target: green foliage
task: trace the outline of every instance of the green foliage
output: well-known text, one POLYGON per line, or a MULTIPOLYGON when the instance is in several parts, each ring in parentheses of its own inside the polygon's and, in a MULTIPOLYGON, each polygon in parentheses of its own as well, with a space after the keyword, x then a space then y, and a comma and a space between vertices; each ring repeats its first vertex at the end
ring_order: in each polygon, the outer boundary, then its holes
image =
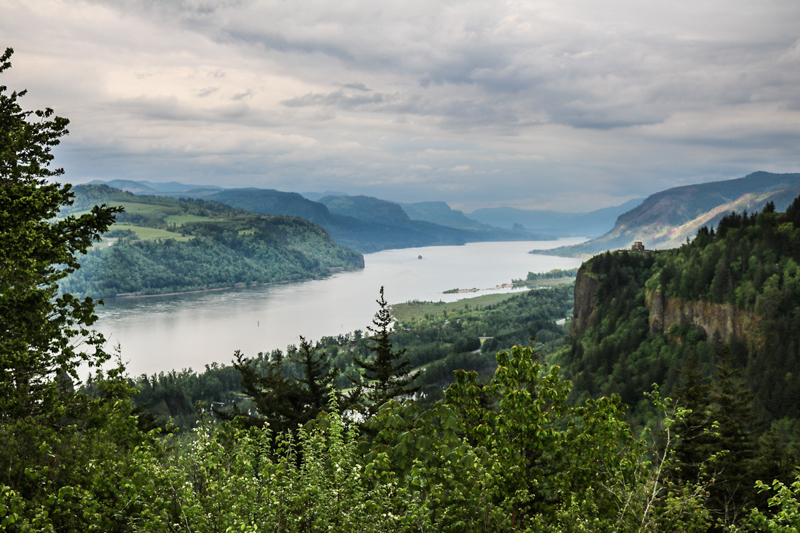
POLYGON ((373 355, 369 358, 360 358, 353 355, 353 362, 360 371, 361 377, 359 385, 367 388, 363 396, 363 402, 368 416, 373 416, 383 403, 396 398, 409 397, 419 390, 421 386, 410 386, 421 373, 410 371, 413 367, 411 361, 405 357, 405 349, 395 351, 389 337, 392 320, 390 309, 384 297, 384 288, 380 287, 380 299, 376 301, 379 306, 371 325, 366 328, 373 334, 369 338, 370 343, 367 347, 373 355))
POLYGON ((119 216, 119 221, 129 223, 138 233, 157 231, 183 239, 146 239, 143 233, 138 240, 113 229, 106 236, 120 236, 115 245, 101 249, 94 249, 80 259, 82 268, 61 282, 61 289, 65 292, 102 297, 124 294, 158 294, 234 286, 238 284, 271 283, 327 276, 333 267, 356 268, 364 266, 360 254, 337 246, 319 226, 297 218, 281 216, 261 216, 214 202, 156 197, 140 197, 105 186, 93 185, 77 187, 80 207, 94 205, 100 201, 126 206, 132 211, 119 216))
MULTIPOLYGON (((121 377, 122 368, 103 374, 99 369, 85 389, 76 388, 78 366, 98 367, 107 360, 102 336, 89 330, 95 319, 92 299, 79 300, 68 294, 57 296, 57 282, 79 267, 76 255, 85 252, 110 225, 118 209, 97 205, 87 214, 56 219, 58 211, 72 202, 71 186, 47 182, 63 173, 48 168, 52 158, 51 149, 66 132, 67 120, 53 116, 53 110, 23 111, 17 101, 25 92, 6 94, 6 86, 0 86, 0 384, 0 491, 4 495, 0 507, 0 529, 14 531, 130 531, 145 511, 148 490, 153 489, 141 456, 148 454, 141 449, 155 436, 143 433, 129 398, 133 392, 121 377)), ((9 68, 10 48, 0 58, 0 72, 9 68)))
POLYGON ((320 414, 313 429, 299 428, 296 439, 290 433, 275 435, 267 428, 237 429, 233 427, 218 430, 211 426, 199 427, 187 449, 151 472, 163 504, 145 526, 150 532, 203 531, 304 532, 315 531, 389 532, 401 530, 408 507, 402 494, 389 475, 376 478, 368 475, 357 451, 356 433, 346 430, 335 402, 328 413, 320 414))
POLYGON ((653 381, 663 386, 665 393, 670 394, 677 381, 678 371, 693 352, 709 374, 713 370, 714 360, 724 343, 730 344, 733 367, 743 369, 748 387, 755 393, 760 416, 772 419, 798 415, 795 406, 800 399, 800 280, 800 204, 798 197, 783 214, 769 210, 756 214, 731 214, 721 219, 717 230, 701 228, 694 240, 678 249, 649 254, 607 253, 595 257, 584 265, 600 281, 596 293, 598 308, 587 330, 571 337, 570 346, 559 359, 568 375, 576 381, 576 398, 619 392, 637 418, 651 416, 636 406, 653 381), (665 333, 651 333, 648 308, 661 295, 691 302, 706 302, 737 307, 748 325, 745 338, 718 339, 690 323, 678 324, 665 333))
POLYGON ((767 493, 771 490, 774 494, 767 500, 771 512, 765 512, 759 509, 752 509, 746 522, 739 527, 732 528, 732 533, 742 533, 746 531, 765 533, 794 533, 800 530, 800 474, 798 474, 795 482, 787 485, 780 481, 776 480, 769 484, 759 481, 756 486, 760 492, 767 493))
POLYGON ((525 281, 538 281, 542 280, 563 278, 572 277, 576 277, 578 269, 553 269, 545 273, 539 273, 529 272, 525 281))
POLYGON ((339 368, 330 368, 325 351, 301 337, 299 350, 294 350, 285 358, 280 350, 273 351, 270 360, 261 359, 257 361, 245 359, 238 350, 235 354, 233 368, 241 374, 241 390, 252 402, 257 415, 242 412, 236 403, 231 410, 214 410, 218 415, 228 421, 238 417, 246 420, 249 426, 267 426, 277 433, 293 430, 315 419, 334 399, 342 412, 354 407, 359 398, 358 391, 345 397, 336 392, 336 385, 339 368), (295 365, 300 371, 298 376, 290 375, 285 366, 286 361, 295 365))
MULTIPOLYGON (((23 111, 17 100, 26 92, 5 94, 6 86, 0 86, 0 208, 0 360, 0 379, 5 384, 0 391, 0 420, 4 422, 31 417, 63 417, 64 395, 69 396, 68 386, 58 386, 77 378, 76 369, 82 363, 98 365, 108 358, 102 349, 103 338, 87 329, 95 321, 93 300, 78 300, 69 295, 57 297, 57 282, 78 267, 77 254, 85 252, 96 238, 111 225, 116 209, 99 206, 83 216, 54 220, 59 208, 71 202, 70 185, 48 184, 47 180, 63 173, 62 169, 50 170, 48 166, 53 157, 50 150, 66 132, 67 120, 53 115, 53 110, 23 111), (87 351, 77 350, 75 341, 82 338, 87 351), (64 376, 60 382, 54 378, 64 376)), ((7 49, 0 59, 0 73, 10 67, 11 49, 7 49)))

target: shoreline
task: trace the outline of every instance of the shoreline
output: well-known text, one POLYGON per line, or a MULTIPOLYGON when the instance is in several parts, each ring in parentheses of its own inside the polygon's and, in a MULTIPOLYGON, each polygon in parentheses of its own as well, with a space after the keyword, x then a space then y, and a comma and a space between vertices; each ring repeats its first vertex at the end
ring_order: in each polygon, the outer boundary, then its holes
MULTIPOLYGON (((327 279, 332 276, 328 275, 326 276, 318 276, 299 279, 276 281, 273 282, 237 283, 231 286, 218 287, 202 289, 197 289, 164 293, 150 294, 126 293, 120 293, 116 295, 98 298, 94 298, 94 300, 117 299, 123 300, 141 298, 147 298, 209 292, 254 287, 275 285, 327 279)), ((331 273, 349 272, 364 269, 362 268, 354 268, 350 269, 342 267, 342 270, 338 270, 331 273)))

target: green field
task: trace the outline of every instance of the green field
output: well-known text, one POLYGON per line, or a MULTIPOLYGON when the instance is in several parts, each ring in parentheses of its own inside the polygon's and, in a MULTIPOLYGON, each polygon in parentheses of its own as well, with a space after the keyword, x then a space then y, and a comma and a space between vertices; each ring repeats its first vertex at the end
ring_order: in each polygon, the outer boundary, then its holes
POLYGON ((519 281, 515 280, 514 285, 516 287, 541 288, 546 288, 553 287, 564 284, 573 284, 575 281, 575 277, 558 277, 560 278, 541 279, 530 281, 525 280, 519 281))
POLYGON ((128 230, 133 231, 137 236, 141 240, 168 239, 174 239, 177 241, 187 241, 193 239, 193 236, 186 236, 173 232, 161 229, 138 226, 127 224, 114 224, 111 229, 128 230))
POLYGON ((164 222, 168 224, 173 224, 176 226, 180 226, 186 223, 199 222, 209 222, 217 220, 211 217, 191 214, 182 214, 178 215, 170 215, 164 218, 164 222))
POLYGON ((180 212, 180 209, 175 207, 168 207, 160 205, 131 202, 112 202, 108 205, 118 205, 124 207, 126 213, 139 214, 152 213, 157 211, 166 212, 180 212))
POLYGON ((426 314, 430 316, 442 315, 444 311, 451 313, 457 310, 462 310, 467 306, 474 308, 480 306, 495 305, 520 293, 500 293, 498 294, 489 294, 471 298, 467 298, 454 302, 447 303, 441 302, 423 302, 415 301, 398 304, 392 306, 392 313, 396 320, 402 323, 417 321, 424 318, 426 314))

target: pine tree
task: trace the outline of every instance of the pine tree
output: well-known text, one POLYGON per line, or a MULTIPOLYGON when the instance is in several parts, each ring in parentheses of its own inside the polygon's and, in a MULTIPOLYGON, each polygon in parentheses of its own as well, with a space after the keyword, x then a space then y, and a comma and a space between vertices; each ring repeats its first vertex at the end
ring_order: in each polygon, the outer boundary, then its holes
POLYGON ((266 424, 276 433, 296 428, 298 423, 302 423, 306 400, 306 394, 298 382, 284 375, 284 357, 278 356, 264 362, 265 369, 260 370, 255 360, 245 358, 238 349, 234 354, 233 366, 241 375, 242 392, 252 400, 257 414, 243 412, 236 404, 231 410, 213 410, 223 420, 242 419, 249 426, 262 426, 266 424))
POLYGON ((302 376, 296 380, 306 390, 306 411, 303 416, 313 420, 321 412, 329 408, 332 393, 335 394, 336 382, 339 372, 339 368, 332 368, 325 361, 325 352, 319 350, 319 345, 313 345, 302 336, 299 349, 292 357, 292 360, 302 368, 302 376))
POLYGON ((730 347, 726 344, 719 353, 716 368, 716 378, 714 390, 714 417, 718 425, 717 434, 717 449, 727 451, 716 463, 717 480, 709 489, 708 507, 718 513, 722 522, 727 525, 731 525, 741 517, 745 509, 752 505, 755 495, 754 485, 755 481, 752 472, 757 446, 756 436, 760 433, 758 418, 753 407, 753 395, 747 387, 741 370, 733 366, 730 347))
POLYGON ((687 483, 699 484, 704 482, 703 465, 716 450, 716 438, 712 432, 713 415, 711 407, 713 387, 710 380, 696 356, 692 352, 681 370, 681 383, 672 393, 680 407, 691 410, 689 414, 675 424, 674 429, 677 440, 674 450, 674 463, 669 473, 672 478, 687 483))
POLYGON ((372 343, 367 346, 374 356, 366 361, 353 356, 354 363, 360 369, 362 379, 367 390, 363 395, 366 414, 370 417, 376 414, 381 405, 392 399, 412 396, 420 387, 410 385, 419 375, 419 371, 411 372, 412 365, 409 359, 404 357, 405 349, 394 352, 390 336, 390 329, 392 322, 390 309, 384 297, 384 286, 380 290, 380 299, 376 301, 379 307, 372 322, 373 326, 366 327, 371 334, 368 340, 372 343))
POLYGON ((267 424, 276 433, 294 429, 316 418, 323 411, 329 408, 332 393, 336 395, 340 414, 351 408, 358 399, 358 393, 343 397, 335 390, 339 369, 333 368, 325 361, 326 353, 320 349, 319 344, 313 344, 301 336, 301 341, 298 349, 290 351, 286 357, 278 350, 273 351, 269 360, 263 362, 265 369, 259 369, 257 361, 246 359, 239 351, 235 352, 233 365, 242 375, 241 385, 244 393, 253 401, 256 414, 245 413, 235 405, 231 410, 214 410, 217 415, 226 420, 242 417, 249 426, 261 426, 267 424), (300 376, 289 375, 287 361, 299 367, 300 376))

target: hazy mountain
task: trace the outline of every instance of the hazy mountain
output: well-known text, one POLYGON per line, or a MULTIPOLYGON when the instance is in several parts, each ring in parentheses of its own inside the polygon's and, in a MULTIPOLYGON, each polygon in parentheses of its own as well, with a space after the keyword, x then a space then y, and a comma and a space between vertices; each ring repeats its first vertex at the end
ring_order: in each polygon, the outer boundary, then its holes
POLYGON ((642 204, 619 217, 613 229, 602 237, 577 245, 555 249, 548 252, 560 255, 577 256, 592 255, 603 251, 629 247, 635 241, 642 241, 646 248, 656 249, 675 248, 694 237, 701 226, 715 226, 721 218, 733 211, 740 212, 761 210, 767 202, 774 201, 777 210, 782 211, 800 194, 800 174, 776 174, 764 172, 755 172, 745 177, 731 180, 678 187, 651 195, 642 204))
POLYGON ((644 199, 634 199, 618 206, 604 208, 585 213, 569 213, 547 210, 525 210, 509 207, 485 208, 473 212, 467 215, 476 221, 498 227, 512 229, 516 223, 522 226, 528 231, 546 234, 558 237, 567 236, 592 236, 601 235, 613 228, 615 222, 618 216, 641 204, 644 199))
POLYGON ((375 222, 409 227, 411 220, 399 204, 392 202, 368 196, 325 196, 318 201, 327 206, 330 212, 334 214, 353 217, 366 222, 375 222))
POLYGON ((323 192, 307 192, 299 193, 304 197, 313 201, 318 201, 322 198, 329 196, 348 196, 348 194, 344 192, 332 191, 327 191, 323 192))
POLYGON ((427 202, 420 202, 408 204, 399 204, 411 220, 419 220, 456 228, 467 229, 491 229, 492 226, 477 221, 467 217, 463 212, 451 209, 447 203, 442 201, 431 201, 427 202))
MULTIPOLYGON (((369 209, 359 209, 343 206, 339 213, 332 213, 325 204, 308 200, 299 194, 263 189, 228 189, 203 197, 228 205, 266 214, 296 216, 321 225, 337 243, 364 253, 386 249, 449 244, 465 244, 469 236, 454 229, 435 226, 424 223, 410 224, 391 224, 397 221, 397 213, 391 214, 393 210, 385 205, 392 203, 367 197, 356 197, 359 205, 370 206, 378 211, 374 213, 369 209), (357 213, 359 218, 340 213, 357 213), (386 216, 383 220, 380 215, 381 209, 386 216)), ((411 222, 398 206, 396 207, 406 222, 411 222)), ((331 199, 351 197, 328 197, 331 199)))
MULTIPOLYGON (((321 198, 322 202, 313 201, 298 193, 252 188, 223 189, 219 187, 190 189, 190 186, 177 183, 161 184, 140 181, 116 180, 119 185, 138 195, 158 195, 172 197, 204 199, 262 214, 300 217, 323 227, 338 244, 365 253, 387 249, 443 245, 457 245, 469 242, 513 240, 542 240, 548 237, 522 231, 512 231, 486 226, 467 219, 459 212, 450 212, 449 216, 460 221, 467 220, 461 227, 453 227, 424 220, 414 220, 396 203, 367 196, 329 195, 321 198), (157 192, 153 185, 158 185, 169 192, 157 192)), ((451 209, 443 202, 424 202, 418 205, 417 212, 425 211, 445 213, 451 209)))
POLYGON ((204 198, 235 207, 241 208, 260 213, 272 215, 296 216, 323 226, 329 225, 336 222, 336 218, 332 216, 326 206, 318 202, 309 200, 297 193, 278 191, 273 189, 240 188, 236 189, 227 189, 204 196, 204 198))
POLYGON ((88 184, 98 184, 105 185, 128 192, 139 195, 164 195, 164 193, 175 193, 207 191, 219 191, 224 189, 218 186, 191 185, 183 184, 178 182, 156 183, 147 181, 125 180, 118 179, 109 181, 93 180, 88 184))

